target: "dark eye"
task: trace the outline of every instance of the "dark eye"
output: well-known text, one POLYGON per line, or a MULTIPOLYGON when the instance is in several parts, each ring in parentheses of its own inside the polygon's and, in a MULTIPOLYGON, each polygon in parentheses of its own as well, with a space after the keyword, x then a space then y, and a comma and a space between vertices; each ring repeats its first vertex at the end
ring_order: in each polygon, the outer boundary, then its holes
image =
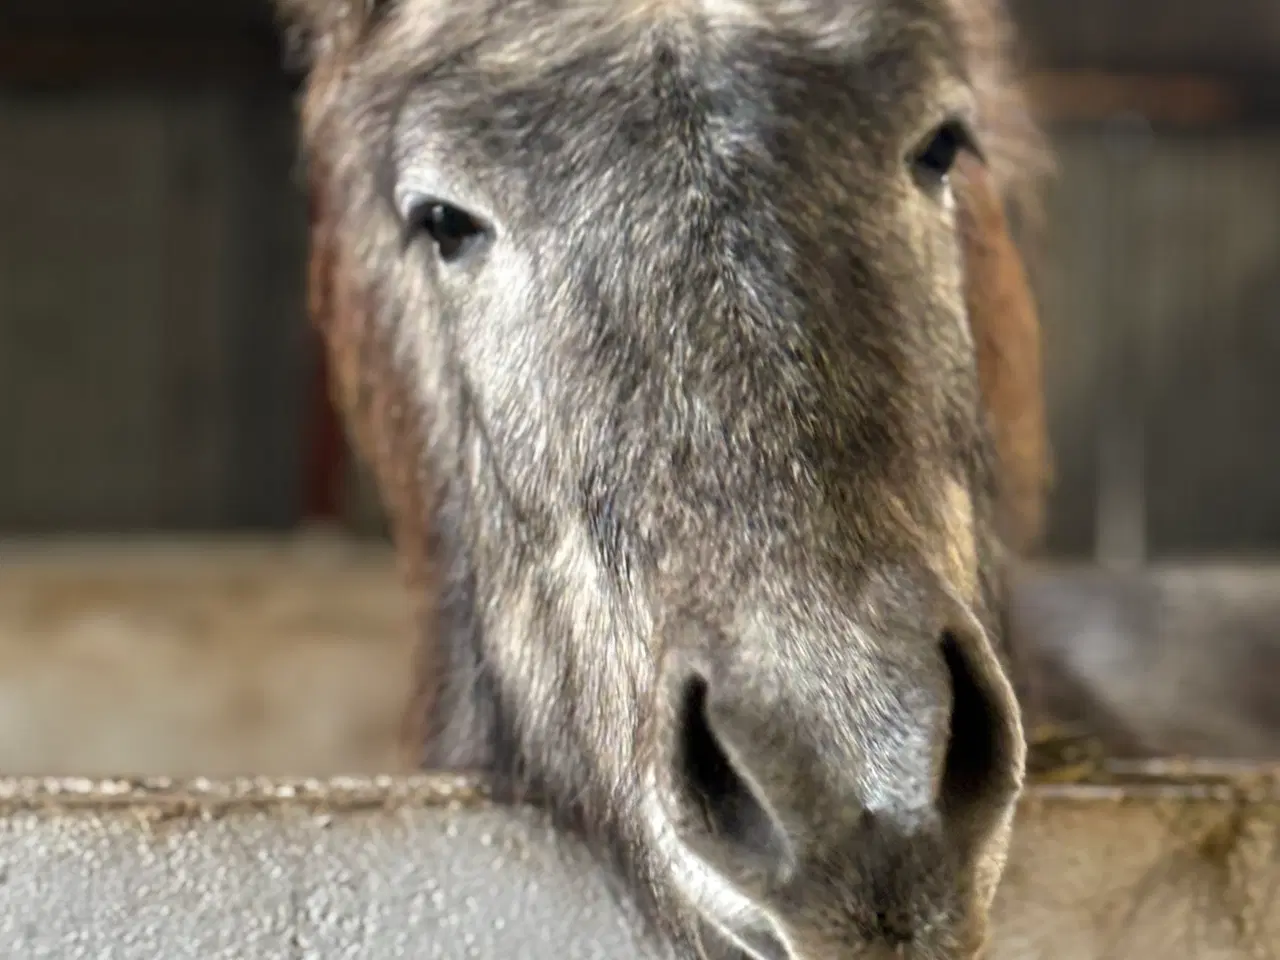
POLYGON ((965 127, 959 121, 948 121, 937 128, 911 158, 913 173, 922 186, 937 185, 949 175, 961 151, 971 148, 972 142, 965 127))
POLYGON ((411 203, 407 211, 406 224, 409 232, 423 234, 430 238, 436 247, 441 260, 446 263, 456 262, 474 249, 488 237, 488 228, 480 219, 452 204, 433 198, 422 198, 411 203))

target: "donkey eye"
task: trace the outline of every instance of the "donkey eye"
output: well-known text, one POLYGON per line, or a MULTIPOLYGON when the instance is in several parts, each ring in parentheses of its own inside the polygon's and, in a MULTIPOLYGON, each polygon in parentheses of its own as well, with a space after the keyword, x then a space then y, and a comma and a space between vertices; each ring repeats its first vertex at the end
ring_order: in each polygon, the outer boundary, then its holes
POLYGON ((435 246, 441 260, 446 263, 452 263, 460 260, 486 240, 489 233, 488 226, 477 217, 459 207, 432 197, 413 199, 407 206, 405 218, 408 235, 420 234, 427 236, 435 246))
POLYGON ((963 124, 951 119, 935 129, 911 157, 912 173, 922 187, 935 186, 944 181, 952 170, 962 150, 972 149, 972 140, 963 124))

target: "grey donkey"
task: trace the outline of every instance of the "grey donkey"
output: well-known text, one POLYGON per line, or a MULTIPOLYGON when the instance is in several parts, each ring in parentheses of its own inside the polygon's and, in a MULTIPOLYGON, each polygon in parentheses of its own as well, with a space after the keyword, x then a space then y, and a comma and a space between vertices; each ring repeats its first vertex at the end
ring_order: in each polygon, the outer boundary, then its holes
POLYGON ((971 957, 982 949, 1025 769, 1015 661, 1003 642, 1007 558, 1034 540, 1046 478, 1037 321, 1006 213, 1024 201, 1042 152, 1010 64, 1010 29, 990 0, 279 0, 307 63, 301 123, 312 203, 311 295, 351 434, 378 477, 408 581, 421 602, 421 694, 411 706, 424 765, 486 772, 510 800, 537 798, 593 845, 674 956, 784 960, 971 957))

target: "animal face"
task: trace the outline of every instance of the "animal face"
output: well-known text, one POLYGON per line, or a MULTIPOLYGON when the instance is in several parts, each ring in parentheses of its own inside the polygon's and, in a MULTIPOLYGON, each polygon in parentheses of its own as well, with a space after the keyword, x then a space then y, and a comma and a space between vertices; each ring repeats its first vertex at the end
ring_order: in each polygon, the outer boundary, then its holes
POLYGON ((445 596, 436 621, 438 688, 429 756, 435 764, 482 765, 536 791, 613 853, 678 950, 766 958, 970 956, 980 946, 1024 764, 1018 712, 997 648, 1001 574, 996 508, 998 462, 984 411, 959 214, 960 170, 981 171, 987 150, 967 18, 954 0, 401 0, 376 7, 313 0, 290 5, 312 36, 314 58, 304 113, 305 140, 324 202, 327 278, 348 294, 329 321, 331 344, 350 372, 349 410, 379 468, 392 510, 407 469, 427 510, 400 510, 402 547, 437 552, 445 596), (367 401, 394 388, 397 430, 387 430, 390 407, 367 401))

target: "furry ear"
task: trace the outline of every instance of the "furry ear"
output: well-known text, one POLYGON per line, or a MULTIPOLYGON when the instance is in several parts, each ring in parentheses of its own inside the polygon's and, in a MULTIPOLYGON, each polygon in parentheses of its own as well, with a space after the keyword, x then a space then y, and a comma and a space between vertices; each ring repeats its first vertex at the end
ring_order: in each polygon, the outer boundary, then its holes
POLYGON ((285 32, 290 59, 304 68, 308 67, 319 57, 356 39, 387 4, 386 0, 272 0, 276 15, 285 32))

